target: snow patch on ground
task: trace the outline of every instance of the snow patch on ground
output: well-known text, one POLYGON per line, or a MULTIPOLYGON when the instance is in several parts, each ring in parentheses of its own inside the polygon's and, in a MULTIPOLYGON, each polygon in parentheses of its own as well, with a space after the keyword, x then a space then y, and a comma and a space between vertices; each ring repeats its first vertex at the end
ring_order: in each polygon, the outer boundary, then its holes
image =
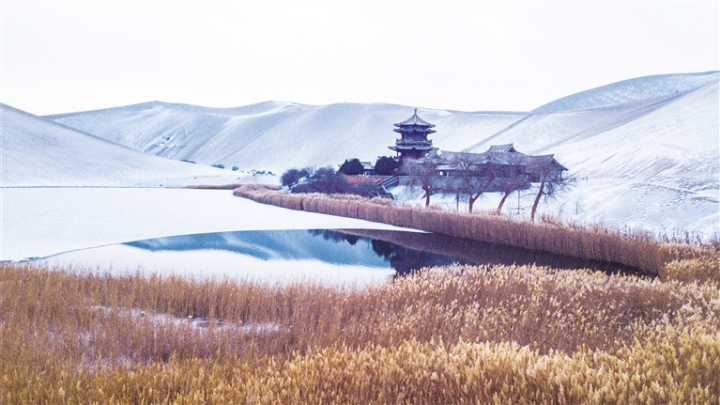
POLYGON ((307 212, 290 210, 262 204, 233 196, 230 190, 157 189, 150 188, 2 188, 2 216, 0 248, 0 260, 18 260, 33 257, 44 257, 63 252, 147 239, 179 235, 250 230, 314 229, 402 229, 397 227, 365 221, 307 212))
MULTIPOLYGON (((684 239, 688 231, 693 242, 700 240, 706 242, 713 238, 720 239, 720 196, 716 190, 704 193, 692 193, 685 191, 656 185, 641 183, 627 183, 618 185, 615 181, 606 179, 578 180, 566 190, 555 197, 543 197, 538 205, 537 219, 545 214, 571 222, 589 225, 596 224, 608 227, 641 231, 649 231, 659 236, 669 236, 684 239)), ((527 221, 538 189, 534 188, 513 193, 505 202, 502 213, 508 216, 527 221)), ((436 194, 431 197, 431 204, 446 209, 467 212, 467 201, 462 199, 458 202, 455 194, 436 194)), ((502 197, 502 193, 484 193, 474 204, 473 212, 495 212, 502 197)), ((397 198, 406 200, 417 206, 424 206, 424 193, 420 190, 408 190, 404 185, 391 190, 397 198)))

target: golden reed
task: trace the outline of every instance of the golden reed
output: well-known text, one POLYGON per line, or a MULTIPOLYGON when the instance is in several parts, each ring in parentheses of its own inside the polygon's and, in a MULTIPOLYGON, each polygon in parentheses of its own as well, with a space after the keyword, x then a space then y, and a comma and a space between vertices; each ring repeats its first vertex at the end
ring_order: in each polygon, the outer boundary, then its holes
POLYGON ((300 283, 278 286, 258 283, 132 274, 119 276, 79 270, 0 264, 0 403, 5 404, 453 404, 465 403, 606 404, 717 404, 720 399, 720 292, 716 285, 653 280, 580 271, 556 271, 528 266, 496 266, 490 271, 485 267, 459 266, 429 270, 388 283, 364 288, 339 288, 300 283), (197 327, 188 316, 208 318, 206 327, 197 327))
POLYGON ((584 226, 562 223, 558 221, 548 220, 538 223, 514 220, 500 215, 471 214, 435 209, 423 209, 381 198, 369 199, 351 195, 289 194, 280 192, 278 188, 255 185, 247 185, 233 190, 234 195, 262 203, 287 208, 360 219, 427 231, 483 242, 494 243, 586 259, 622 264, 642 269, 653 274, 660 274, 664 266, 671 261, 693 259, 704 256, 704 248, 684 244, 663 242, 642 233, 616 230, 597 226, 584 226))

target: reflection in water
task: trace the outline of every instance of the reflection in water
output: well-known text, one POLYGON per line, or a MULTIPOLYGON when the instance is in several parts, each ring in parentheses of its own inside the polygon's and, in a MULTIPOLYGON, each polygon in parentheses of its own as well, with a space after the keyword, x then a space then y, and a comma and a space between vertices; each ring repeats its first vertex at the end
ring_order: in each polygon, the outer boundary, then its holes
POLYGON ((465 264, 509 265, 513 264, 547 266, 557 269, 579 269, 584 268, 611 273, 645 275, 638 269, 618 264, 587 260, 495 244, 484 243, 437 234, 428 233, 362 229, 358 230, 321 230, 247 231, 178 236, 133 242, 126 245, 153 251, 224 250, 251 256, 263 260, 316 260, 341 265, 357 265, 369 267, 390 267, 401 275, 426 267, 465 264))
POLYGON ((291 277, 314 278, 326 281, 333 279, 353 280, 362 283, 385 279, 393 273, 403 275, 427 267, 458 264, 489 265, 533 264, 560 269, 576 269, 585 268, 607 272, 643 275, 639 270, 616 264, 589 261, 547 253, 478 242, 430 233, 358 229, 357 230, 308 230, 248 231, 187 235, 150 239, 60 254, 43 260, 53 263, 79 263, 98 268, 148 268, 164 274, 178 274, 240 277, 249 276, 289 281, 291 277))
POLYGON ((125 245, 154 252, 169 251, 224 251, 248 256, 265 261, 285 261, 314 260, 339 265, 353 265, 382 268, 388 267, 383 260, 375 255, 364 246, 355 244, 362 237, 352 235, 342 236, 322 231, 290 230, 275 230, 271 231, 245 231, 187 235, 150 239, 127 243, 125 245), (352 243, 339 243, 339 242, 355 241, 352 243))
POLYGON ((457 257, 442 255, 424 251, 420 251, 396 245, 392 243, 377 239, 373 239, 371 243, 374 251, 388 261, 393 269, 397 271, 398 275, 408 274, 415 270, 421 269, 425 267, 440 266, 444 266, 454 264, 479 264, 457 257))
MULTIPOLYGON (((391 268, 399 274, 407 274, 413 271, 432 266, 442 266, 454 264, 478 264, 459 256, 447 253, 439 254, 405 247, 395 243, 384 240, 354 234, 352 230, 343 231, 341 230, 309 230, 310 234, 321 237, 325 240, 332 241, 339 243, 345 242, 353 246, 360 242, 367 246, 391 268)), ((389 231, 393 233, 413 233, 415 232, 389 231)), ((432 235, 430 234, 418 233, 418 235, 432 235)))
POLYGON ((336 241, 344 240, 354 245, 359 240, 368 240, 374 252, 388 261, 391 267, 400 275, 406 274, 424 267, 441 266, 456 264, 487 265, 534 265, 551 267, 555 269, 588 269, 613 274, 617 273, 641 276, 652 276, 637 268, 614 263, 580 259, 572 257, 496 244, 484 243, 441 234, 363 229, 362 230, 322 231, 310 231, 336 241))

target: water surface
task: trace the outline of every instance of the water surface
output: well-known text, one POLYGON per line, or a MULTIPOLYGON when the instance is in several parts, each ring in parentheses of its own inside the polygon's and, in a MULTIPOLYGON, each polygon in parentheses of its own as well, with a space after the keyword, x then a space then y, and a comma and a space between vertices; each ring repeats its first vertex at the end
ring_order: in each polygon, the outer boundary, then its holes
POLYGON ((274 281, 289 281, 299 279, 308 279, 332 283, 357 283, 364 284, 386 280, 394 276, 404 275, 426 267, 459 264, 485 264, 490 265, 533 264, 561 269, 578 269, 585 268, 612 273, 642 274, 637 270, 625 266, 579 259, 493 244, 482 243, 437 234, 396 231, 358 229, 354 230, 292 230, 224 232, 186 235, 149 239, 59 254, 41 260, 53 264, 70 264, 84 268, 118 272, 139 270, 165 274, 191 275, 197 277, 255 278, 274 281))

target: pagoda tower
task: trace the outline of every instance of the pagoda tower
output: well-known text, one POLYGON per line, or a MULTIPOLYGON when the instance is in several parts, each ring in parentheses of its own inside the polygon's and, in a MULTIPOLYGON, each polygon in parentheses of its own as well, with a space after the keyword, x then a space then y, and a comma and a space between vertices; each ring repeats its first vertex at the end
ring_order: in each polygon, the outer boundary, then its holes
POLYGON ((428 140, 427 136, 437 131, 431 129, 436 126, 418 117, 417 112, 417 108, 412 116, 403 122, 395 123, 393 131, 401 134, 401 138, 396 140, 395 146, 390 146, 389 149, 396 151, 398 159, 417 159, 425 157, 432 149, 432 140, 428 140))

